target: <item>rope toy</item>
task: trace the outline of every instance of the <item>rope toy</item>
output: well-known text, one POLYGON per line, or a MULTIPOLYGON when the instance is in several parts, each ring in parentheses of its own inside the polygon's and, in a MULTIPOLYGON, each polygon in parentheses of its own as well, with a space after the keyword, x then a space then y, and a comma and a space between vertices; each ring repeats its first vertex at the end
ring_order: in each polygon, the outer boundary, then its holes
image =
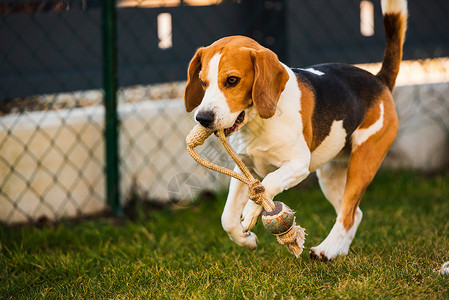
POLYGON ((259 180, 255 179, 237 154, 233 151, 226 138, 223 130, 219 130, 215 132, 226 150, 235 162, 243 174, 240 174, 228 169, 214 164, 205 160, 194 151, 194 148, 203 144, 206 139, 214 132, 200 125, 196 125, 187 136, 186 141, 188 151, 195 161, 207 168, 235 178, 241 181, 249 186, 249 198, 257 204, 262 205, 264 209, 262 213, 262 221, 265 228, 270 232, 275 235, 279 243, 286 246, 289 251, 297 257, 302 253, 305 236, 305 229, 296 225, 294 213, 288 206, 281 202, 271 200, 265 193, 265 189, 259 180))

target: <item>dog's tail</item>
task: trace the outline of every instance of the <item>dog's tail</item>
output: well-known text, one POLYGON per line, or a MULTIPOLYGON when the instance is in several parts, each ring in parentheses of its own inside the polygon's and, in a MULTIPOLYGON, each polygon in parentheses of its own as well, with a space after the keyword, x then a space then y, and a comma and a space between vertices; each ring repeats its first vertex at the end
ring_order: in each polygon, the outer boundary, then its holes
POLYGON ((381 69, 376 76, 382 80, 392 92, 399 71, 400 63, 402 59, 402 50, 406 32, 408 11, 407 8, 407 0, 381 0, 381 4, 383 15, 384 28, 386 37, 386 46, 381 69))

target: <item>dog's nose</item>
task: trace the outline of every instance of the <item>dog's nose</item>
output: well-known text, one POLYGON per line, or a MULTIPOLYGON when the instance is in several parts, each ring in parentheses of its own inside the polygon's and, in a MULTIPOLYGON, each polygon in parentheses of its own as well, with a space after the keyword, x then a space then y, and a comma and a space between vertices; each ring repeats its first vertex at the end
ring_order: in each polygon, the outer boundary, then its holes
POLYGON ((215 119, 214 113, 210 111, 205 111, 207 112, 199 112, 196 116, 196 120, 203 126, 207 128, 214 122, 214 117, 215 119))

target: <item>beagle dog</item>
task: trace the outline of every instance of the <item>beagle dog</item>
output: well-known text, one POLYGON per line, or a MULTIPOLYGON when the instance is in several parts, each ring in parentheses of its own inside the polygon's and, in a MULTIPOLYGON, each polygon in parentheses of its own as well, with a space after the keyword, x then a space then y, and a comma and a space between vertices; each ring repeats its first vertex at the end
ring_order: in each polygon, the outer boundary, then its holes
MULTIPOLYGON (((321 260, 331 260, 340 255, 346 255, 362 218, 359 203, 367 187, 374 177, 397 134, 398 120, 392 96, 392 92, 399 69, 407 21, 407 0, 381 0, 386 38, 386 47, 380 72, 375 75, 353 66, 338 63, 320 64, 305 68, 290 68, 279 61, 276 54, 249 38, 241 36, 232 36, 223 38, 206 47, 198 49, 188 67, 188 79, 185 90, 185 106, 188 113, 197 108, 194 117, 201 125, 213 130, 224 129, 227 136, 233 135, 230 142, 248 167, 262 182, 268 196, 273 198, 283 191, 296 185, 308 176, 310 172, 316 171, 322 191, 334 207, 337 214, 336 222, 326 239, 319 245, 310 249, 310 257, 321 260)), ((226 204, 221 218, 223 227, 233 241, 242 246, 252 249, 256 249, 257 237, 250 230, 254 227, 262 211, 262 207, 248 200, 248 186, 232 177, 226 204)))

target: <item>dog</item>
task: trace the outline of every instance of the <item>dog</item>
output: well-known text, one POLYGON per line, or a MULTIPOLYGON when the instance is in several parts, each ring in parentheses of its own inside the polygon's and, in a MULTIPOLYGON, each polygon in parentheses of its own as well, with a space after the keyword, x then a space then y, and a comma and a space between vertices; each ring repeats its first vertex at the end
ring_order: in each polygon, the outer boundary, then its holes
MULTIPOLYGON (((194 118, 201 125, 212 130, 224 129, 226 136, 232 135, 231 144, 254 175, 260 178, 268 196, 273 198, 281 192, 298 184, 312 172, 316 172, 322 191, 338 213, 335 223, 326 239, 319 245, 310 249, 310 258, 326 261, 348 254, 350 245, 362 218, 359 203, 366 189, 373 179, 386 154, 396 137, 398 129, 398 120, 392 95, 401 60, 408 14, 406 0, 381 0, 386 38, 385 50, 381 70, 375 75, 351 65, 336 63, 320 64, 305 68, 290 68, 279 61, 276 54, 248 37, 238 36, 225 37, 207 47, 199 48, 190 62, 184 96, 186 112, 190 112, 196 108, 194 118)), ((248 200, 248 186, 232 177, 227 199, 221 219, 223 228, 235 243, 253 250, 257 245, 257 237, 251 231, 264 208, 248 200)))

